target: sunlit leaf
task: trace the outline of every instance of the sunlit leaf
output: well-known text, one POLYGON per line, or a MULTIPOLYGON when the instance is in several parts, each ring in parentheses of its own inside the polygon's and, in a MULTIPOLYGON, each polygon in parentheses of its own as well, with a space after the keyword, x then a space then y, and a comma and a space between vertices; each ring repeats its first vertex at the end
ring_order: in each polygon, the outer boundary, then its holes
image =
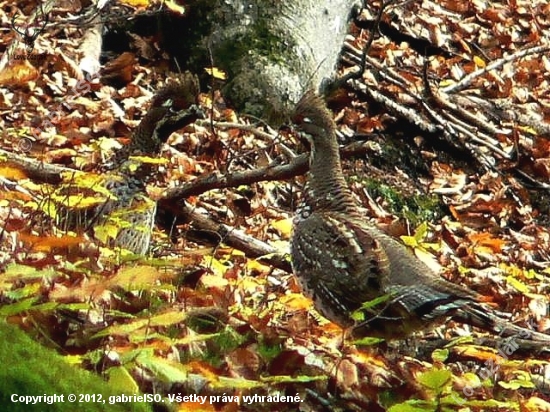
POLYGON ((203 256, 202 263, 202 265, 206 267, 210 270, 217 276, 222 277, 226 273, 229 268, 229 267, 225 265, 217 259, 212 256, 203 256))
POLYGON ((445 362, 447 359, 449 355, 449 350, 447 349, 435 349, 431 356, 434 362, 445 362))
POLYGON ((524 283, 512 276, 507 276, 506 279, 507 284, 508 284, 513 287, 520 292, 525 294, 529 292, 529 290, 528 286, 524 284, 524 283))
POLYGON ((208 74, 217 79, 224 80, 228 79, 226 73, 218 68, 214 67, 215 68, 205 68, 205 70, 208 74))
POLYGON ((377 345, 382 342, 384 342, 384 338, 370 337, 364 337, 353 341, 353 344, 359 346, 370 346, 377 345))
POLYGON ((474 62, 478 67, 482 68, 486 67, 486 65, 485 61, 478 56, 474 56, 473 59, 474 62))
POLYGON ((173 0, 164 0, 164 3, 168 9, 178 14, 183 15, 185 12, 185 7, 181 6, 178 4, 173 0))
POLYGON ((286 219, 278 220, 274 222, 271 223, 271 226, 279 232, 282 237, 287 239, 290 238, 291 233, 292 229, 292 218, 288 218, 286 219))
POLYGON ((130 156, 130 159, 139 163, 157 165, 164 165, 169 163, 168 159, 162 158, 157 158, 145 156, 130 156))
POLYGON ((0 166, 0 176, 2 176, 8 179, 14 180, 16 181, 24 179, 28 176, 26 174, 21 168, 5 164, 0 166))
POLYGON ((131 267, 122 267, 115 276, 111 279, 112 283, 117 285, 127 290, 149 290, 157 281, 162 275, 160 271, 155 267, 142 265, 138 265, 131 267))
POLYGON ((107 374, 109 379, 108 380, 110 384, 117 388, 120 388, 129 393, 139 393, 139 386, 135 380, 125 367, 121 366, 109 368, 107 374))
POLYGON ((435 406, 433 402, 417 400, 411 400, 400 404, 394 405, 388 409, 388 412, 432 412, 435 410, 435 406))
POLYGON ((452 374, 449 370, 443 369, 435 369, 422 373, 417 376, 417 380, 423 385, 428 388, 434 391, 438 394, 442 393, 445 387, 449 386, 452 378, 452 374))

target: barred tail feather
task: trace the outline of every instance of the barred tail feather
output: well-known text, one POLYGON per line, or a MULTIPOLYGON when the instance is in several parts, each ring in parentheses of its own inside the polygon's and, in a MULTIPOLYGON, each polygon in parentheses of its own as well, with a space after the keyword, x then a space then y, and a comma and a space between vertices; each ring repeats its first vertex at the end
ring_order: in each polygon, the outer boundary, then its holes
POLYGON ((550 345, 550 335, 517 326, 508 321, 497 316, 488 308, 480 304, 474 302, 470 302, 461 308, 453 314, 452 318, 457 321, 471 325, 478 328, 493 332, 502 337, 515 337, 520 339, 544 343, 550 345))

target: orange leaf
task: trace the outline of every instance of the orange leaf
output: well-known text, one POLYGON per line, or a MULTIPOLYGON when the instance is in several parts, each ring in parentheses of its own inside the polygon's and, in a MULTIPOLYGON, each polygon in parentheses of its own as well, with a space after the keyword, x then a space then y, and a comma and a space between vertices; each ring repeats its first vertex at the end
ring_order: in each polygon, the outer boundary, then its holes
POLYGON ((4 165, 0 166, 0 175, 8 179, 14 180, 18 180, 25 179, 27 176, 24 171, 17 167, 12 166, 4 164, 4 165))
POLYGON ((39 74, 36 68, 29 63, 26 59, 23 63, 12 66, 6 68, 0 72, 0 86, 17 86, 19 87, 28 85, 28 82, 32 81, 38 78, 39 74))
POLYGON ((210 382, 217 382, 219 379, 219 375, 217 371, 210 365, 206 363, 199 361, 192 361, 186 365, 191 371, 199 374, 203 376, 210 382))
POLYGON ((497 238, 493 237, 490 233, 477 233, 468 235, 469 240, 476 246, 479 246, 487 248, 496 253, 501 252, 506 243, 504 240, 497 238))
POLYGON ((81 244, 85 241, 84 237, 80 236, 73 236, 65 235, 60 237, 50 236, 38 236, 22 233, 20 233, 20 239, 24 242, 30 244, 32 250, 37 251, 41 251, 46 252, 50 251, 55 248, 64 248, 73 247, 77 246, 81 244))
POLYGON ((196 402, 184 402, 179 405, 176 410, 178 412, 216 412, 215 408, 210 402, 206 402, 202 404, 198 401, 196 402))
POLYGON ((292 293, 284 296, 279 301, 287 308, 291 310, 309 310, 312 306, 312 301, 304 296, 303 294, 296 293, 292 293))

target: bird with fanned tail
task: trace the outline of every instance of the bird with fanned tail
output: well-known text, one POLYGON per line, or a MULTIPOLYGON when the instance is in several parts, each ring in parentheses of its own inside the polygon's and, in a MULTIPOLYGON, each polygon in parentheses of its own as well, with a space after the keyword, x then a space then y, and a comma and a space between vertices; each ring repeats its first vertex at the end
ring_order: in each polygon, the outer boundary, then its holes
POLYGON ((341 168, 335 123, 323 100, 310 90, 304 95, 295 108, 292 120, 301 134, 311 145, 310 166, 301 204, 294 219, 291 246, 292 267, 305 293, 313 300, 315 307, 323 316, 351 332, 354 337, 372 336, 387 339, 403 338, 416 331, 425 329, 450 318, 504 336, 513 336, 550 346, 550 335, 519 327, 498 316, 478 293, 452 283, 439 276, 400 242, 384 233, 366 220, 347 185, 341 168))

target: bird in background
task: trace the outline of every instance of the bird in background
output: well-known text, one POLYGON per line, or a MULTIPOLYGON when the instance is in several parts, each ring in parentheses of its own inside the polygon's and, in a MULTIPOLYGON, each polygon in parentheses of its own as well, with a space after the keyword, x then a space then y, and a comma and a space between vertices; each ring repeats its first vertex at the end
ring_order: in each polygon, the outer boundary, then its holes
POLYGON ((401 243, 366 221, 344 178, 341 166, 335 123, 323 100, 312 91, 307 91, 296 106, 291 118, 301 135, 308 140, 311 148, 310 167, 303 192, 303 198, 294 218, 291 240, 291 256, 293 270, 306 295, 312 299, 315 307, 324 317, 346 329, 356 338, 368 336, 379 337, 387 340, 403 338, 416 331, 426 329, 450 318, 503 336, 513 336, 550 346, 550 335, 519 327, 498 316, 490 306, 483 302, 483 297, 476 292, 443 279, 419 259, 401 243))
POLYGON ((149 249, 156 211, 156 203, 147 195, 145 183, 153 171, 152 165, 133 162, 131 156, 141 155, 151 157, 159 154, 162 144, 167 140, 171 133, 205 116, 196 105, 199 91, 198 77, 186 72, 178 80, 163 87, 154 95, 149 109, 131 136, 130 142, 113 156, 113 160, 101 166, 102 174, 98 187, 91 188, 93 192, 90 196, 99 198, 100 202, 90 207, 82 205, 68 205, 66 201, 73 194, 81 194, 91 187, 84 187, 88 184, 85 176, 82 180, 84 185, 71 185, 71 180, 55 194, 59 201, 56 206, 58 226, 65 230, 84 231, 90 232, 107 247, 122 248, 139 255, 145 254, 149 249))

